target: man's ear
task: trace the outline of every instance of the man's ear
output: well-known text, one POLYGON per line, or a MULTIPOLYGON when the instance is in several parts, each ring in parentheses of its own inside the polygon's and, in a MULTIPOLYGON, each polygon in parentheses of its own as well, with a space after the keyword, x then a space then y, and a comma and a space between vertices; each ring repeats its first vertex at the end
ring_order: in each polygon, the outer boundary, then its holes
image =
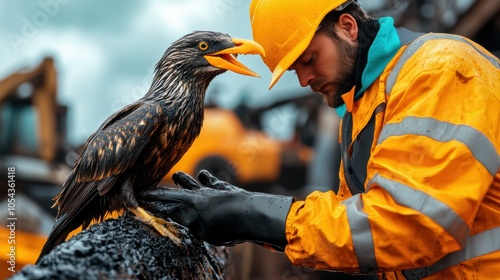
POLYGON ((355 19, 352 15, 345 13, 341 14, 335 27, 336 27, 337 34, 342 37, 346 40, 353 42, 357 42, 358 32, 358 27, 357 23, 355 19))

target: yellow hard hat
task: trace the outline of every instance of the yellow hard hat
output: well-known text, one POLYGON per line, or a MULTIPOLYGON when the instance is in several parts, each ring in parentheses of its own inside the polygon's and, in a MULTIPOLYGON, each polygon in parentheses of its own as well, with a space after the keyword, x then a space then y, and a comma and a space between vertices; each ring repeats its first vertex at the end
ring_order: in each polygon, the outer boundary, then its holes
POLYGON ((262 58, 264 62, 269 68, 272 73, 269 89, 271 89, 285 71, 289 68, 308 46, 312 38, 324 16, 334 9, 341 10, 346 6, 353 2, 353 0, 316 0, 312 1, 296 0, 252 0, 250 7, 250 17, 252 29, 253 40, 257 42, 264 48, 266 55, 262 58))

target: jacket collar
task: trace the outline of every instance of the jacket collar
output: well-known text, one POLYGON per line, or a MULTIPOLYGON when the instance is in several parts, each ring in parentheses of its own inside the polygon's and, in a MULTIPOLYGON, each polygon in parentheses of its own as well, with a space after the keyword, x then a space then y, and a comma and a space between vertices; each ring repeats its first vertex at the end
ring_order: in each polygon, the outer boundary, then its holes
POLYGON ((372 20, 359 24, 358 42, 359 44, 358 53, 356 61, 355 86, 350 92, 342 95, 346 108, 336 108, 339 115, 343 116, 342 112, 346 110, 351 112, 354 101, 362 97, 367 88, 371 86, 376 79, 381 75, 387 65, 400 48, 400 41, 392 18, 388 17, 384 17, 377 20, 372 20))

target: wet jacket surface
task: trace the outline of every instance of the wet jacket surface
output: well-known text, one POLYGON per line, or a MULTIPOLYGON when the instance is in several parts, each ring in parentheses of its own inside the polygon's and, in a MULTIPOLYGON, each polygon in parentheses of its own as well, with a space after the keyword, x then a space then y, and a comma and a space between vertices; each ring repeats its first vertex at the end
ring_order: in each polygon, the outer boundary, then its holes
POLYGON ((500 63, 492 54, 470 40, 454 35, 431 33, 422 35, 403 46, 398 32, 389 18, 381 18, 380 28, 367 52, 367 60, 360 84, 350 92, 343 95, 347 111, 342 124, 343 160, 340 172, 341 181, 339 192, 314 192, 304 200, 293 203, 286 222, 286 235, 288 242, 285 253, 294 264, 319 269, 359 273, 376 273, 389 279, 500 279, 500 63), (368 147, 369 156, 364 162, 357 151, 361 146, 368 147), (361 178, 360 193, 349 178, 354 172, 354 177, 361 178), (346 116, 351 118, 352 126, 344 127, 346 116), (367 130, 371 136, 360 140, 367 130), (353 167, 356 171, 343 170, 347 167, 353 167))

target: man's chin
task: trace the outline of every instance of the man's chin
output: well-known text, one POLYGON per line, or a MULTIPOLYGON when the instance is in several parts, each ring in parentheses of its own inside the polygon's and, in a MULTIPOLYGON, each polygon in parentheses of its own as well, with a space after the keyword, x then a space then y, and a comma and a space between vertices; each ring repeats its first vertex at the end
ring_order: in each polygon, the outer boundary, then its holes
POLYGON ((339 98, 335 98, 335 97, 330 95, 322 94, 323 96, 324 103, 330 107, 335 108, 337 108, 341 106, 345 103, 342 98, 338 97, 339 98))
POLYGON ((344 102, 340 103, 333 104, 332 106, 329 107, 335 108, 335 109, 340 107, 344 105, 344 102))

